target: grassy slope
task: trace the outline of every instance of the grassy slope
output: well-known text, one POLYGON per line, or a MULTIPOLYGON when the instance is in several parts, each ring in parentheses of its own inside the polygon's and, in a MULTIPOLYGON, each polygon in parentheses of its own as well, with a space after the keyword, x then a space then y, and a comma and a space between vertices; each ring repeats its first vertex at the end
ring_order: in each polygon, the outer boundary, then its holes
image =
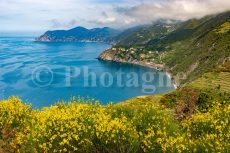
POLYGON ((214 72, 210 72, 205 74, 201 77, 191 83, 192 86, 196 88, 201 88, 201 89, 205 88, 210 89, 219 89, 224 92, 229 92, 230 90, 230 73, 228 72, 222 72, 218 73, 214 72))
POLYGON ((217 89, 223 92, 230 92, 230 60, 228 60, 223 63, 223 64, 218 66, 213 70, 212 71, 205 74, 191 83, 189 84, 193 87, 200 89, 209 89, 213 90, 217 89))

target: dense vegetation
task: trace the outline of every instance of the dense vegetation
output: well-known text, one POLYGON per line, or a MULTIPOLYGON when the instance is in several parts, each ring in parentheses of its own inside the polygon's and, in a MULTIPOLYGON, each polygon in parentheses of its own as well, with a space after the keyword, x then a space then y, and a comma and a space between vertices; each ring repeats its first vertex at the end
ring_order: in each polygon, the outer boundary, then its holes
POLYGON ((224 13, 205 17, 201 19, 193 19, 185 22, 172 24, 160 23, 149 26, 140 27, 133 30, 131 29, 124 32, 118 36, 118 42, 112 50, 108 50, 104 52, 104 55, 108 54, 108 56, 112 57, 114 61, 143 61, 158 64, 163 64, 167 70, 171 72, 175 76, 182 73, 185 75, 185 79, 179 82, 183 84, 193 81, 216 67, 217 65, 221 64, 230 57, 230 12, 226 12, 224 13), (117 48, 116 52, 114 48, 117 48))
POLYGON ((159 39, 163 37, 167 34, 168 34, 174 30, 176 26, 176 24, 167 24, 164 22, 156 22, 155 24, 151 25, 140 26, 136 27, 126 30, 114 38, 113 38, 116 43, 115 47, 121 47, 128 48, 132 47, 139 48, 144 48, 146 44, 154 38, 157 39, 159 39))

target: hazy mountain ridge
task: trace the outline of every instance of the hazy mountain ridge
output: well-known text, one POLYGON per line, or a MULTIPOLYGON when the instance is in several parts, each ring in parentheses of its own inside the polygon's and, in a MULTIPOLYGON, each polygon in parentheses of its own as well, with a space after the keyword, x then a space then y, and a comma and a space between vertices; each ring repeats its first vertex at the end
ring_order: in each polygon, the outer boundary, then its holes
POLYGON ((144 25, 131 28, 124 31, 113 39, 117 42, 115 46, 116 47, 122 47, 126 48, 133 47, 144 47, 150 41, 154 38, 159 38, 159 39, 163 37, 169 33, 175 30, 177 26, 178 26, 180 22, 178 21, 173 21, 162 20, 155 22, 152 24, 148 25, 144 25))
POLYGON ((87 29, 83 27, 78 27, 68 30, 62 30, 48 31, 44 34, 38 38, 37 37, 36 41, 47 42, 87 42, 87 41, 92 42, 108 42, 108 43, 112 42, 112 38, 116 36, 120 33, 120 31, 107 27, 101 28, 87 29))

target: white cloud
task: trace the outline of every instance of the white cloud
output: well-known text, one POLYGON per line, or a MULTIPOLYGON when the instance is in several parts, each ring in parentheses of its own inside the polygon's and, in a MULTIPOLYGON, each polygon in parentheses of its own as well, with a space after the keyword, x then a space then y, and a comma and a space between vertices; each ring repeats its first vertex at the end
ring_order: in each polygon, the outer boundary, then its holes
MULTIPOLYGON (((0 14, 1 18, 0 19, 1 31, 22 31, 26 30, 31 31, 38 30, 42 31, 50 29, 64 29, 79 25, 92 27, 96 25, 90 25, 86 20, 93 20, 101 18, 101 10, 107 10, 108 5, 102 4, 95 4, 89 5, 86 1, 78 0, 19 0, 0 0, 0 14)), ((112 10, 111 6, 110 7, 112 10)))
POLYGON ((136 24, 149 22, 152 21, 159 19, 169 19, 186 20, 192 18, 198 18, 202 17, 206 15, 217 13, 225 11, 230 10, 230 0, 163 0, 161 1, 156 1, 152 2, 148 1, 145 2, 132 7, 120 7, 116 8, 117 12, 122 14, 135 20, 136 24))
POLYGON ((174 19, 181 19, 183 20, 196 17, 201 17, 205 15, 230 10, 230 0, 116 0, 118 1, 112 0, 0 0, 0 23, 1 27, 0 31, 44 31, 50 29, 67 29, 76 26, 85 26, 89 28, 96 27, 110 26, 115 27, 126 27, 151 22, 157 19, 163 18, 174 19))
POLYGON ((105 18, 101 18, 100 17, 99 22, 103 24, 108 24, 113 23, 117 20, 116 19, 115 17, 109 17, 105 18))

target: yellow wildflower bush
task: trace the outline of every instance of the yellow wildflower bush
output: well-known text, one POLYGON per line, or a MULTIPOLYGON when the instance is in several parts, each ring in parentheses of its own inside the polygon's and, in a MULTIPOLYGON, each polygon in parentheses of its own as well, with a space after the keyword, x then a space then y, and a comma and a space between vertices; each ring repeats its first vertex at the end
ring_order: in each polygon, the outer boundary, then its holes
POLYGON ((177 139, 173 144, 169 142, 169 138, 175 138, 180 136, 182 132, 178 123, 174 118, 174 117, 171 111, 164 108, 166 107, 162 106, 161 106, 157 103, 150 103, 145 101, 145 99, 138 99, 138 101, 135 106, 134 110, 132 106, 133 104, 132 99, 130 105, 122 105, 118 104, 118 107, 112 108, 116 110, 114 114, 118 116, 122 115, 126 115, 131 121, 132 119, 132 123, 136 130, 138 135, 139 135, 139 140, 140 150, 137 152, 170 152, 172 151, 177 152, 185 150, 183 149, 185 148, 177 147, 177 148, 173 146, 177 145, 180 145, 181 141, 180 143, 177 139))
POLYGON ((186 136, 190 141, 189 145, 191 150, 193 150, 197 152, 229 152, 230 150, 230 121, 229 123, 230 115, 230 104, 226 104, 214 103, 213 107, 209 109, 209 111, 205 113, 198 113, 194 115, 190 118, 182 123, 183 127, 186 131, 186 136))
POLYGON ((8 100, 1 101, 0 104, 0 152, 14 152, 14 150, 18 150, 20 148, 27 147, 25 146, 20 146, 20 144, 27 140, 26 136, 30 131, 31 128, 30 123, 32 116, 31 111, 31 107, 28 105, 23 104, 18 98, 14 97, 13 97, 8 100))
POLYGON ((44 108, 41 110, 33 109, 28 105, 21 102, 18 98, 13 97, 0 102, 0 152, 39 152, 43 153, 64 152, 110 152, 114 153, 143 152, 229 152, 230 135, 229 131, 230 105, 227 103, 222 104, 216 103, 206 112, 199 112, 182 121, 176 121, 174 111, 166 108, 158 103, 160 96, 153 100, 155 101, 148 102, 152 99, 137 99, 121 104, 104 106, 96 102, 92 102, 79 99, 80 100, 73 99, 67 104, 63 102, 51 107, 44 108))

